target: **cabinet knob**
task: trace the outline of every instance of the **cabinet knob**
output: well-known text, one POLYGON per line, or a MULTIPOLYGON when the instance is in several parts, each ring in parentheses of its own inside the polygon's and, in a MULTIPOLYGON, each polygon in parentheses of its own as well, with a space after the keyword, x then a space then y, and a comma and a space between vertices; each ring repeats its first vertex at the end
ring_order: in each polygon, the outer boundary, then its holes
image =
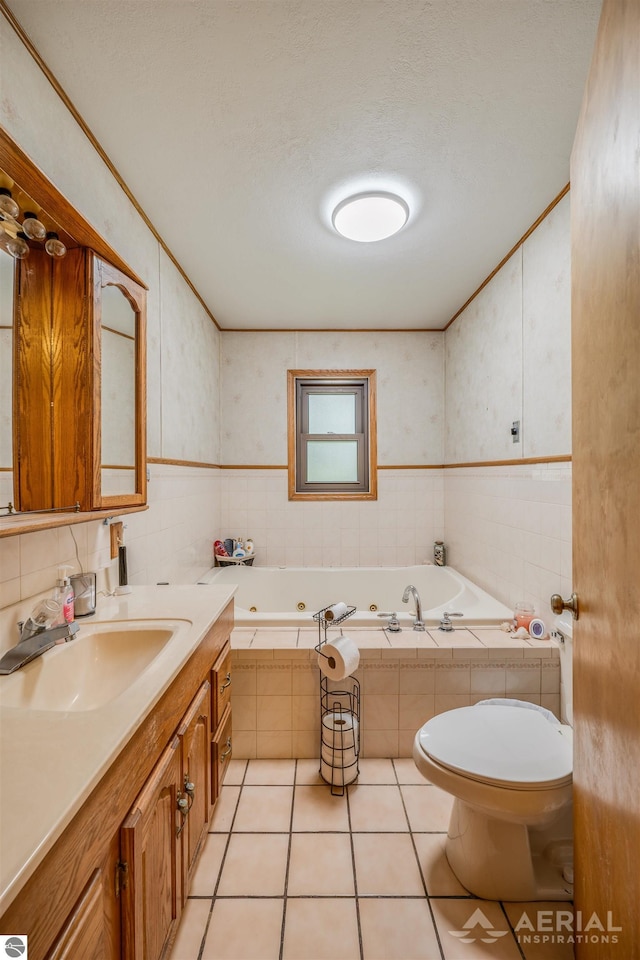
POLYGON ((228 737, 225 746, 228 748, 222 752, 220 756, 220 761, 221 763, 225 761, 227 757, 231 754, 232 748, 231 737, 228 737))
POLYGON ((185 775, 184 782, 184 788, 189 797, 194 798, 195 792, 195 784, 189 780, 188 775, 185 775))

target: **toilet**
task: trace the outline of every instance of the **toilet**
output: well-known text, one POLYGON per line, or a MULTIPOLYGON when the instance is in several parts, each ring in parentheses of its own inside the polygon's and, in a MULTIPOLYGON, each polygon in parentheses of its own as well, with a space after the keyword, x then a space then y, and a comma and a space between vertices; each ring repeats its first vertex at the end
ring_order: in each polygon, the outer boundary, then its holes
POLYGON ((572 728, 533 704, 509 701, 500 704, 486 703, 451 710, 428 721, 416 734, 412 751, 415 764, 426 779, 455 797, 445 849, 451 868, 463 886, 478 897, 495 900, 522 901, 571 899, 573 894, 571 806, 572 796, 572 728))

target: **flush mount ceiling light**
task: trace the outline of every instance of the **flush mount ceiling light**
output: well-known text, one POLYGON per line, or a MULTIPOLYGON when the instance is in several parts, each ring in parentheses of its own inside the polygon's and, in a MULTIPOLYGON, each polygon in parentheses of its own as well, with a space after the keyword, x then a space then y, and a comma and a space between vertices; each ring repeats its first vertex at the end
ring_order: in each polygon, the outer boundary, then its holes
POLYGON ((409 218, 409 207, 401 197, 390 193, 372 192, 358 194, 347 198, 337 205, 332 216, 332 223, 337 232, 349 239, 359 242, 374 242, 390 237, 403 228, 409 218))

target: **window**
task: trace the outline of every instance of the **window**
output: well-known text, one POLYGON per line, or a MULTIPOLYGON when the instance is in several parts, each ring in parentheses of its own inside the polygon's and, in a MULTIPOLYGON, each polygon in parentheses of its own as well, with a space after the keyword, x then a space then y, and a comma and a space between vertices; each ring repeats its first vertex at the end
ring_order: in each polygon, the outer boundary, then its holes
POLYGON ((289 499, 377 499, 375 410, 375 370, 347 370, 343 371, 288 371, 289 437, 289 499))

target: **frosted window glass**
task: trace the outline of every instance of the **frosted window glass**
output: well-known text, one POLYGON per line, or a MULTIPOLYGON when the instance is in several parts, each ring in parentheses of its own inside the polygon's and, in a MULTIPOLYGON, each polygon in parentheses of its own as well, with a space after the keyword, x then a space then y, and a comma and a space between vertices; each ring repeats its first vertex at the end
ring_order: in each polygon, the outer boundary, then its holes
POLYGON ((329 482, 342 483, 358 482, 358 443, 354 441, 307 441, 307 473, 306 482, 319 483, 325 483, 329 482))
POLYGON ((328 394, 309 394, 308 399, 308 434, 352 434, 356 432, 356 399, 354 394, 328 394))

